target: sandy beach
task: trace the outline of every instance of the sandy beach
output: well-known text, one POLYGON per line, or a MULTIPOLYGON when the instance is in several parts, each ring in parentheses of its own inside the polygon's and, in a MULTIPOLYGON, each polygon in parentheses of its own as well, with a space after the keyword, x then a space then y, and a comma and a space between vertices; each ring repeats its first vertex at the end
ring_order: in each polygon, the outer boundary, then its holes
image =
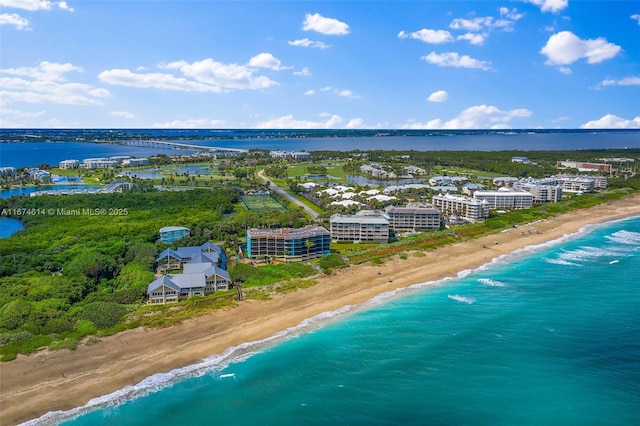
POLYGON ((154 373, 165 372, 197 362, 201 359, 242 343, 264 339, 323 312, 332 311, 348 305, 358 305, 382 293, 415 284, 456 276, 460 271, 474 269, 500 256, 528 246, 541 244, 576 232, 584 226, 621 218, 640 215, 640 195, 570 213, 561 216, 426 252, 426 257, 391 258, 382 265, 359 265, 344 269, 325 277, 319 277, 315 286, 294 292, 275 296, 268 301, 243 301, 237 307, 188 321, 180 325, 161 329, 135 329, 104 338, 92 345, 80 345, 76 350, 44 351, 0 364, 0 425, 10 425, 37 418, 50 411, 71 409, 85 404, 91 399, 137 383, 154 373))

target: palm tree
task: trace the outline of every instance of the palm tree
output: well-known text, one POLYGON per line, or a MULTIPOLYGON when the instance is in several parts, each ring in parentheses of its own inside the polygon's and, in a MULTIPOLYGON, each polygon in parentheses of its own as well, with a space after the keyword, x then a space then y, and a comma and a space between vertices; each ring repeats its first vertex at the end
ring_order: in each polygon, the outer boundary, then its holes
POLYGON ((308 239, 306 240, 305 240, 304 244, 307 249, 307 255, 308 257, 311 248, 314 247, 315 243, 312 241, 308 239))

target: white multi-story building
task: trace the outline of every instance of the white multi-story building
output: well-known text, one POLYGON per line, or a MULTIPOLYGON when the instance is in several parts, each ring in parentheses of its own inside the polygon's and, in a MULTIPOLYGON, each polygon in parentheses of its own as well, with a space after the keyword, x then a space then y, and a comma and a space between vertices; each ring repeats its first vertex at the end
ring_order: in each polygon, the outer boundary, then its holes
POLYGON ((59 162, 59 168, 62 169, 75 169, 80 167, 80 163, 79 161, 74 159, 69 159, 71 160, 64 160, 59 162))
POLYGON ((523 184, 518 184, 517 188, 524 190, 530 193, 533 197, 533 204, 539 204, 551 202, 557 202, 561 200, 563 193, 561 185, 554 185, 531 183, 521 183, 523 184))
POLYGON ((594 180, 590 179, 586 177, 557 176, 556 179, 562 187, 563 191, 568 192, 572 192, 593 193, 595 189, 595 185, 594 180))
POLYGON ((330 226, 331 240, 334 241, 373 242, 387 243, 389 239, 390 221, 388 215, 381 211, 368 210, 358 211, 355 215, 347 215, 335 214, 330 217, 330 226))
POLYGON ((486 201, 490 209, 516 209, 531 208, 533 204, 533 195, 527 191, 521 190, 516 190, 508 188, 500 188, 499 190, 491 191, 476 191, 474 194, 474 199, 481 201, 486 201))
MULTIPOLYGON (((579 181, 575 181, 575 179, 579 179, 583 180, 585 179, 589 180, 593 182, 593 188, 591 188, 591 192, 596 189, 606 189, 608 184, 607 176, 585 175, 574 175, 560 174, 562 175, 557 175, 553 178, 560 184, 563 184, 565 181, 574 183, 567 183, 567 186, 570 187, 580 186, 579 181)), ((589 192, 590 186, 588 183, 586 186, 582 185, 588 190, 580 190, 583 192, 589 192)))
POLYGON ((416 203, 410 203, 403 207, 397 206, 388 206, 385 210, 389 218, 390 228, 397 231, 422 230, 439 229, 441 222, 440 211, 430 204, 416 203))
POLYGON ((122 165, 125 166, 132 166, 130 167, 148 165, 150 161, 146 158, 129 158, 131 159, 126 159, 122 161, 122 165))
POLYGON ((88 159, 84 159, 80 167, 82 168, 91 169, 114 168, 118 166, 119 162, 120 161, 103 158, 90 158, 88 159))
POLYGON ((443 195, 438 195, 433 197, 433 203, 440 211, 444 215, 455 215, 465 220, 472 222, 482 221, 488 217, 489 208, 487 202, 465 196, 449 194, 445 194, 443 195))

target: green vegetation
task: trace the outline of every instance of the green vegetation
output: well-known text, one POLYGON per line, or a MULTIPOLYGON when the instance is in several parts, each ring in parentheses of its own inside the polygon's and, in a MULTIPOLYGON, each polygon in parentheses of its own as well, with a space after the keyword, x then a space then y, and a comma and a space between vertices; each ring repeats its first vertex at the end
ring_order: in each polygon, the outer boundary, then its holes
MULTIPOLYGON (((302 226, 307 223, 299 211, 271 211, 260 214, 237 208, 238 196, 234 191, 222 189, 202 190, 173 192, 143 192, 46 197, 16 197, 0 200, 0 208, 8 212, 24 212, 14 215, 23 221, 26 228, 9 239, 0 239, 0 354, 3 360, 13 359, 17 353, 27 354, 44 347, 59 348, 74 348, 85 336, 111 334, 131 327, 166 325, 215 309, 235 303, 235 289, 227 295, 217 293, 206 297, 201 302, 187 301, 179 303, 177 309, 165 311, 161 308, 144 306, 147 286, 154 278, 153 267, 156 254, 170 246, 199 245, 206 241, 221 241, 231 244, 243 238, 246 226, 302 226), (168 225, 182 225, 191 229, 191 235, 169 245, 158 242, 158 229, 168 225)), ((315 271, 309 265, 291 265, 291 271, 274 272, 276 280, 308 276, 315 271)), ((254 281, 262 282, 258 273, 254 281)))
POLYGON ((348 264, 341 255, 335 253, 331 253, 319 259, 318 264, 322 271, 327 275, 331 273, 335 269, 339 269, 348 266, 348 264))
POLYGON ((242 263, 238 263, 229 269, 230 276, 234 282, 242 283, 242 289, 258 286, 270 285, 280 281, 296 278, 303 278, 308 277, 316 273, 315 269, 311 266, 303 263, 292 263, 277 265, 265 265, 258 268, 242 263))

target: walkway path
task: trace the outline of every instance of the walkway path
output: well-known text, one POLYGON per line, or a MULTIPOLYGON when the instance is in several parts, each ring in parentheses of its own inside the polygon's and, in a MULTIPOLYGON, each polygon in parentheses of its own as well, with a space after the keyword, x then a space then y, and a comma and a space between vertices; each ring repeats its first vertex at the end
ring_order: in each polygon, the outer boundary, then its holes
POLYGON ((258 176, 266 183, 268 183, 270 188, 290 201, 295 204, 301 207, 315 220, 319 214, 314 210, 295 197, 288 193, 282 188, 278 186, 270 179, 264 175, 264 169, 258 172, 258 176))

